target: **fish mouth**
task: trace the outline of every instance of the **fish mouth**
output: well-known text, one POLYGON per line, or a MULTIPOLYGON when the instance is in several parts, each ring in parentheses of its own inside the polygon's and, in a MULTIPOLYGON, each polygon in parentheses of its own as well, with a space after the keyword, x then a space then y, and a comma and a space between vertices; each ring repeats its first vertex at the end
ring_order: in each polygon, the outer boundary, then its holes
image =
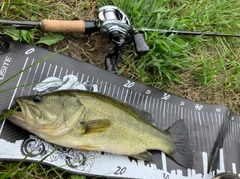
POLYGON ((2 113, 4 116, 5 117, 10 120, 11 120, 11 121, 15 119, 18 120, 23 120, 24 117, 23 116, 22 109, 18 102, 15 103, 15 104, 10 107, 10 109, 4 109, 2 112, 2 113))
POLYGON ((4 109, 2 112, 3 116, 12 122, 15 123, 15 121, 25 121, 25 119, 24 112, 26 107, 22 101, 21 100, 21 99, 16 98, 15 100, 15 104, 14 104, 9 108, 11 109, 4 109))
POLYGON ((28 122, 25 121, 24 114, 23 112, 24 108, 22 104, 19 100, 15 100, 15 104, 10 107, 12 108, 8 109, 4 109, 2 112, 2 113, 4 116, 4 118, 6 118, 14 124, 26 130, 27 130, 31 127, 28 122))
POLYGON ((37 111, 39 112, 38 108, 37 108, 33 105, 28 103, 27 101, 22 98, 16 98, 15 101, 15 105, 14 105, 10 108, 14 111, 13 114, 16 115, 21 116, 23 120, 27 120, 27 117, 29 117, 28 111, 31 110, 31 112, 37 111))
POLYGON ((20 107, 19 103, 15 102, 17 103, 13 105, 10 107, 10 110, 20 112, 22 112, 21 105, 20 107))
POLYGON ((20 111, 8 109, 4 109, 2 112, 4 118, 8 119, 10 121, 14 124, 18 126, 22 127, 26 126, 26 122, 24 122, 22 112, 20 111))

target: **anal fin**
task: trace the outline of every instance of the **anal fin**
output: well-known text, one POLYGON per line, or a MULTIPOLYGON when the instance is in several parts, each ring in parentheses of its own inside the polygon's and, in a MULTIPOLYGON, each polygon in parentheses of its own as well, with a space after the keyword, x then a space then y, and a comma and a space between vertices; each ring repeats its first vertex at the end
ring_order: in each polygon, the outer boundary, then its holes
POLYGON ((104 148, 98 145, 80 145, 75 147, 78 149, 83 150, 90 150, 92 151, 102 149, 104 148))
POLYGON ((151 153, 147 151, 137 154, 129 156, 131 157, 139 160, 149 161, 149 162, 153 160, 153 157, 151 153))

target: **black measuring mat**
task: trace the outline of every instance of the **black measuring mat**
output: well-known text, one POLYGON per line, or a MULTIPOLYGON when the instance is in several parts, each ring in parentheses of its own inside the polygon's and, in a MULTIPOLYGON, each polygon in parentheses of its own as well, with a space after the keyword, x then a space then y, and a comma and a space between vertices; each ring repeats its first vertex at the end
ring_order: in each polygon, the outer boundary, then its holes
POLYGON ((153 162, 147 162, 131 159, 125 156, 114 155, 102 152, 81 151, 62 147, 55 150, 56 146, 45 141, 37 137, 14 125, 6 119, 0 121, 0 160, 21 160, 30 152, 35 149, 26 160, 37 162, 48 156, 43 163, 53 166, 58 166, 70 172, 88 175, 102 175, 113 178, 162 178, 166 179, 175 178, 211 178, 216 173, 228 171, 239 174, 240 162, 240 155, 239 151, 240 143, 240 117, 232 113, 227 107, 216 105, 200 104, 177 96, 168 92, 153 88, 132 80, 116 75, 92 65, 63 55, 54 53, 45 49, 22 43, 10 41, 0 55, 0 109, 6 109, 11 107, 14 103, 14 98, 34 94, 41 94, 64 89, 75 89, 86 90, 100 93, 109 96, 129 105, 151 114, 153 123, 162 130, 166 130, 170 126, 179 119, 183 119, 189 130, 190 145, 194 155, 194 162, 193 169, 186 169, 182 167, 169 158, 166 154, 158 151, 150 151, 153 155, 153 162))

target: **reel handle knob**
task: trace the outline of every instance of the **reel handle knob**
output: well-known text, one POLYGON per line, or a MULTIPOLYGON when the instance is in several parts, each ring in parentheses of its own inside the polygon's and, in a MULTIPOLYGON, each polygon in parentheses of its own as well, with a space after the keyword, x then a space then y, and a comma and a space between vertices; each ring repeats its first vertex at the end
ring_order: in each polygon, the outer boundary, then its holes
POLYGON ((145 54, 149 52, 150 49, 145 40, 143 36, 143 34, 138 32, 139 33, 135 33, 134 36, 134 40, 135 44, 136 52, 141 55, 141 54, 145 54))

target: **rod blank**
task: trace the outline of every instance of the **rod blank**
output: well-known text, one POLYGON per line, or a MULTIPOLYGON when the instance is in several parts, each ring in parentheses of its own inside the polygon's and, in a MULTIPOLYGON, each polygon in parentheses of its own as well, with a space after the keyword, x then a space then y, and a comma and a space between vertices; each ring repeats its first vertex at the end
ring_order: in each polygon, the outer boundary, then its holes
POLYGON ((159 29, 143 28, 137 28, 133 29, 136 30, 140 32, 159 32, 165 34, 171 34, 188 35, 199 35, 210 36, 214 36, 231 37, 240 37, 240 35, 238 34, 227 34, 223 33, 207 32, 200 32, 186 31, 170 30, 159 29))
POLYGON ((12 20, 0 19, 0 25, 5 26, 12 26, 17 28, 30 29, 36 28, 40 29, 41 27, 41 22, 39 21, 24 21, 12 20))

